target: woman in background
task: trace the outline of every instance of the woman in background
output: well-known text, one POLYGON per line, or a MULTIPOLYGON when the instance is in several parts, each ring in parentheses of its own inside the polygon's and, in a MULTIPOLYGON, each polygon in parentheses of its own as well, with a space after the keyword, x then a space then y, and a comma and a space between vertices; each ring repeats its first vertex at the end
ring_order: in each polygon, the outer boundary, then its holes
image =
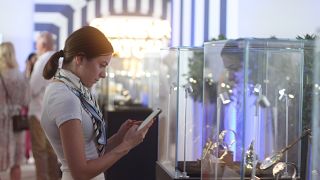
MULTIPOLYGON (((25 63, 26 63, 26 68, 24 72, 25 77, 27 80, 28 81, 30 80, 31 74, 33 70, 34 65, 37 60, 37 54, 34 52, 33 52, 28 55, 28 56, 25 63)), ((27 162, 28 163, 30 159, 32 147, 31 142, 31 138, 30 131, 28 130, 26 130, 25 135, 25 155, 27 162)), ((28 87, 25 92, 26 92, 27 104, 29 104, 31 95, 29 84, 28 82, 28 87)), ((28 106, 24 106, 26 107, 23 107, 23 114, 24 112, 27 116, 28 114, 28 106)))
POLYGON ((26 104, 25 101, 25 92, 24 92, 27 87, 27 82, 26 82, 23 74, 19 70, 18 65, 16 59, 14 47, 11 42, 3 42, 0 46, 0 113, 0 173, 10 169, 10 180, 21 180, 21 171, 20 166, 24 158, 24 143, 23 132, 19 132, 17 133, 13 132, 12 121, 11 117, 16 114, 19 114, 21 106, 26 104))
POLYGON ((34 65, 37 60, 37 54, 33 52, 29 54, 27 59, 26 62, 25 76, 29 79, 31 75, 34 65))

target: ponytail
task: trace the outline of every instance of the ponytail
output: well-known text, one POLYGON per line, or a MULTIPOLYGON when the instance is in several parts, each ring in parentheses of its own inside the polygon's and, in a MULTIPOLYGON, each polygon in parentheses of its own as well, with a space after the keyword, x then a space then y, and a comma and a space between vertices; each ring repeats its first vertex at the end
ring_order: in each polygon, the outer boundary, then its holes
POLYGON ((74 32, 66 39, 64 49, 54 53, 50 58, 45 67, 43 71, 43 77, 48 80, 52 78, 56 73, 59 66, 59 58, 63 56, 63 66, 73 61, 74 57, 80 54, 84 54, 89 60, 95 57, 102 55, 111 54, 114 52, 113 48, 111 44, 103 33, 99 30, 93 27, 89 26, 84 26, 74 32))
POLYGON ((50 58, 44 68, 43 73, 43 77, 48 80, 52 78, 55 74, 59 66, 59 58, 64 56, 63 50, 61 50, 56 52, 50 57, 50 58))

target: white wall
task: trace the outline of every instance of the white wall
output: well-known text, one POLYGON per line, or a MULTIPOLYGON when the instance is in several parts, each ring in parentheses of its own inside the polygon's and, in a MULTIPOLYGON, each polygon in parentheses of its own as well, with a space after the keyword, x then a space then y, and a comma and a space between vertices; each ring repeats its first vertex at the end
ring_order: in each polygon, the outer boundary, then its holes
POLYGON ((16 52, 18 62, 20 66, 20 70, 24 70, 25 66, 25 61, 29 53, 33 51, 33 10, 34 12, 33 0, 0 0, 0 34, 2 34, 2 41, 10 41, 14 44, 16 52))
POLYGON ((320 0, 228 0, 227 13, 227 38, 250 37, 256 37, 267 38, 271 36, 275 36, 278 38, 294 38, 298 35, 303 35, 307 33, 311 34, 315 34, 317 29, 320 27, 320 0))
MULTIPOLYGON (((320 0, 227 0, 227 38, 250 37, 266 37, 275 36, 279 38, 294 38, 298 35, 303 35, 307 33, 314 34, 320 26, 320 0)), ((12 41, 16 48, 18 61, 20 65, 20 69, 24 69, 24 62, 27 56, 33 49, 33 44, 34 4, 34 0, 0 0, 0 34, 2 34, 4 41, 12 41)), ((203 35, 196 32, 195 37, 202 37, 203 35)), ((211 7, 210 12, 214 10, 211 7)))

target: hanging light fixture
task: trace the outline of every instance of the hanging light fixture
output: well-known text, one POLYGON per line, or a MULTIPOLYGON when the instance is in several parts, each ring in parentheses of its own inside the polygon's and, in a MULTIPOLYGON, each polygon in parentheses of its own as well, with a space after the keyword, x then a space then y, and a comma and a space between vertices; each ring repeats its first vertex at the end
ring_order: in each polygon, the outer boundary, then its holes
POLYGON ((169 21, 156 18, 148 17, 137 17, 112 16, 105 18, 97 18, 92 21, 89 25, 97 28, 102 31, 111 42, 114 46, 115 54, 122 58, 131 58, 142 59, 146 53, 159 51, 161 48, 169 46, 168 45, 171 33, 170 23, 169 21))

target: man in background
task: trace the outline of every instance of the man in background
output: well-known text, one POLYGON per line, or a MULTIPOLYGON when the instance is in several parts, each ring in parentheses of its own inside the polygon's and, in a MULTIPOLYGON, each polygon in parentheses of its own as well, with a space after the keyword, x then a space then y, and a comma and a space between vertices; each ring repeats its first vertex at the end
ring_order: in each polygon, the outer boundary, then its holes
POLYGON ((29 106, 29 121, 31 137, 32 146, 32 150, 35 161, 36 171, 37 180, 59 180, 59 168, 56 155, 51 146, 40 124, 40 119, 42 111, 42 101, 46 86, 48 85, 49 81, 44 79, 42 75, 43 70, 45 65, 51 56, 54 52, 55 41, 51 33, 47 32, 41 32, 38 37, 36 41, 36 51, 38 58, 34 66, 34 68, 30 78, 30 92, 31 94, 29 106))

